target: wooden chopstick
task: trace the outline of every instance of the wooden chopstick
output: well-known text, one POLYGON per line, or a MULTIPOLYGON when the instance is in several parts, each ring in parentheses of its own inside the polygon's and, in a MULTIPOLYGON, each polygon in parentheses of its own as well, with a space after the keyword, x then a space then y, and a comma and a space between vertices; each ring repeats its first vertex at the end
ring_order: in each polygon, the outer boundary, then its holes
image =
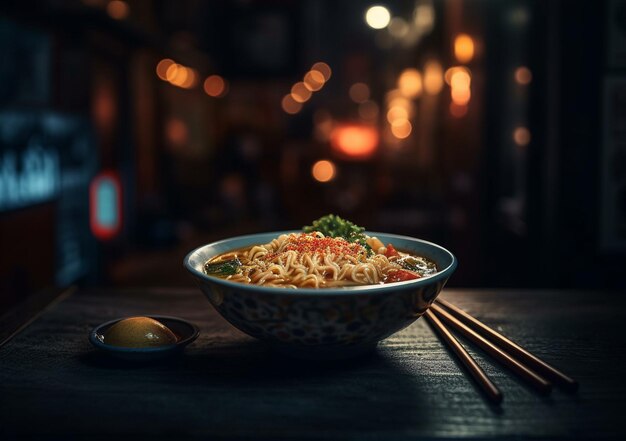
POLYGON ((491 401, 496 404, 501 404, 503 397, 502 393, 498 388, 452 334, 430 310, 426 310, 425 316, 431 326, 440 336, 450 349, 454 352, 487 397, 491 401))
POLYGON ((520 359, 539 373, 544 375, 549 379, 553 381, 563 388, 569 391, 575 391, 578 387, 578 383, 573 379, 534 355, 501 334, 497 332, 448 301, 437 299, 436 302, 446 308, 451 313, 470 327, 508 352, 512 355, 520 359))
POLYGON ((437 304, 433 303, 430 308, 439 318, 441 318, 471 341, 484 350, 494 358, 514 372, 540 393, 546 395, 550 393, 552 388, 551 383, 520 362, 515 359, 457 319, 437 304))

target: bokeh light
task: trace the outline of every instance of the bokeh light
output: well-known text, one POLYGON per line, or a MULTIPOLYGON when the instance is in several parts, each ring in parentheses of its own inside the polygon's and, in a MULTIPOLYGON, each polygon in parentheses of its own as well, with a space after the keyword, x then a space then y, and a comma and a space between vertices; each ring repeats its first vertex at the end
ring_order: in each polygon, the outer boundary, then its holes
POLYGON ((400 91, 405 97, 412 98, 418 98, 422 91, 422 77, 420 72, 417 69, 409 68, 403 71, 400 75, 398 79, 398 87, 400 91))
POLYGON ((324 62, 317 62, 312 66, 311 71, 316 71, 322 74, 323 77, 325 81, 327 81, 331 78, 332 74, 332 70, 328 64, 324 62))
POLYGON ((410 28, 407 22, 403 18, 399 17, 395 17, 391 19, 388 28, 389 34, 395 38, 399 39, 405 37, 408 33, 410 28))
POLYGON ((407 109, 403 107, 398 106, 394 106, 389 109, 387 113, 387 119, 389 123, 392 123, 397 120, 405 120, 409 118, 409 113, 407 109))
POLYGON ((305 86, 308 90, 312 92, 320 90, 324 85, 326 80, 324 76, 320 71, 316 70, 311 70, 305 74, 303 82, 305 86))
POLYGON ((469 89, 471 82, 471 77, 466 71, 460 70, 455 72, 451 75, 450 82, 450 86, 454 89, 469 89))
POLYGON ((473 59, 475 51, 475 47, 473 39, 469 35, 465 34, 460 34, 455 37, 454 43, 454 53, 457 60, 461 63, 468 63, 473 59))
POLYGON ((310 90, 306 87, 304 82, 298 82, 293 85, 291 91, 291 95, 294 101, 299 103, 303 103, 307 101, 311 98, 312 94, 310 90))
POLYGON ((203 88, 206 94, 212 97, 220 97, 224 96, 227 92, 228 87, 227 83, 221 76, 217 75, 211 75, 204 80, 203 88))
POLYGON ((408 99, 404 97, 400 96, 396 96, 387 100, 387 102, 388 108, 397 107, 401 107, 409 111, 413 108, 413 106, 412 102, 408 99))
POLYGON ((532 80, 532 73, 529 68, 528 68, 524 66, 520 66, 515 70, 514 77, 516 82, 521 85, 525 85, 529 84, 532 80))
POLYGON ((432 3, 422 3, 424 4, 419 4, 415 7, 413 15, 413 20, 415 27, 419 33, 423 35, 431 32, 434 27, 435 21, 435 12, 434 7, 432 3))
POLYGON ((445 71, 444 78, 446 84, 451 85, 452 77, 455 73, 459 72, 463 72, 467 74, 470 78, 471 80, 471 72, 467 67, 463 66, 454 66, 449 68, 445 71))
POLYGON ((336 168, 333 162, 326 160, 321 160, 314 163, 311 170, 312 175, 315 180, 319 182, 328 182, 332 180, 335 176, 336 172, 336 168))
POLYGON ((451 94, 452 102, 456 104, 461 106, 466 105, 469 103, 471 96, 471 92, 469 88, 451 88, 451 94))
POLYGON ((315 137, 321 142, 325 142, 329 141, 332 130, 334 126, 334 122, 330 113, 324 109, 320 109, 315 111, 313 116, 314 126, 315 126, 314 133, 315 137))
POLYGON ((166 73, 167 73, 168 68, 174 64, 174 61, 170 59, 163 59, 157 64, 156 71, 158 77, 162 80, 167 81, 166 73))
POLYGON ((302 108, 302 104, 294 100, 291 94, 286 94, 283 98, 281 102, 282 109, 289 114, 297 114, 302 108))
POLYGON ((453 117, 457 118, 461 118, 467 114, 468 110, 468 106, 466 105, 460 105, 453 102, 451 102, 450 105, 450 113, 453 117))
POLYGON ((412 125, 408 120, 404 119, 396 119, 391 124, 391 131, 394 137, 400 139, 404 139, 408 137, 411 133, 412 129, 412 125))
POLYGON ((378 145, 379 139, 378 131, 374 126, 351 124, 340 124, 335 126, 331 134, 331 145, 335 151, 347 157, 354 159, 365 159, 371 156, 375 151, 378 145))
POLYGON ((372 101, 367 101, 360 104, 358 108, 358 113, 361 118, 368 121, 372 121, 377 119, 379 112, 379 107, 376 102, 372 101))
POLYGON ((191 68, 186 68, 186 76, 185 81, 181 82, 179 85, 180 87, 188 89, 192 88, 196 86, 198 82, 198 74, 196 70, 191 68))
POLYGON ((434 60, 430 60, 425 64, 424 69, 424 73, 423 84, 425 92, 431 95, 436 95, 441 92, 444 83, 443 74, 443 70, 441 65, 438 61, 434 60))
POLYGON ((519 146, 525 146, 529 144, 531 140, 531 136, 530 132, 526 127, 520 126, 515 129, 513 133, 513 139, 515 143, 519 146))
POLYGON ((127 18, 130 12, 129 7, 127 3, 121 0, 112 0, 107 4, 106 9, 108 15, 112 18, 119 20, 127 18))
POLYGON ((167 122, 165 126, 166 137, 169 142, 170 146, 176 148, 181 148, 185 146, 189 141, 189 131, 186 123, 180 119, 176 118, 170 118, 167 122))
POLYGON ((367 24, 371 27, 375 29, 383 29, 390 23, 391 17, 389 10, 383 6, 378 5, 370 7, 366 12, 365 19, 367 24))
POLYGON ((361 82, 357 82, 352 85, 349 90, 349 95, 352 100, 357 103, 362 103, 368 100, 370 96, 370 90, 367 84, 361 82))
POLYGON ((179 64, 174 63, 167 69, 166 74, 166 78, 172 85, 179 86, 186 82, 188 74, 187 68, 179 64))

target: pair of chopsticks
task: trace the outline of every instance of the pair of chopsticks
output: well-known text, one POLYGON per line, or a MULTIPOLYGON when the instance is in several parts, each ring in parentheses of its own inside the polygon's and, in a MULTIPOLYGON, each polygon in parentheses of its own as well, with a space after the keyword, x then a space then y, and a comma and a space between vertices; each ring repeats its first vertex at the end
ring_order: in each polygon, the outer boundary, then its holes
POLYGON ((493 382, 442 322, 443 321, 520 377, 539 393, 546 396, 552 389, 552 382, 568 391, 575 391, 578 387, 578 383, 568 376, 478 320, 456 306, 444 300, 436 300, 425 314, 429 323, 445 343, 457 356, 489 400, 497 404, 502 402, 503 394, 493 382))

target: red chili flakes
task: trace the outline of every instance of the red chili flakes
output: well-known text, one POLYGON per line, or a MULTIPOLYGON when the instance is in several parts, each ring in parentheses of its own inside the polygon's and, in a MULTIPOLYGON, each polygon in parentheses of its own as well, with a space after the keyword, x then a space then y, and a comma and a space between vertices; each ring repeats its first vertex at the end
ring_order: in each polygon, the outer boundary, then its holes
MULTIPOLYGON (((365 251, 364 247, 358 244, 349 242, 342 238, 323 237, 319 237, 314 233, 303 233, 296 235, 292 235, 289 239, 283 251, 295 251, 301 254, 307 253, 312 254, 317 254, 323 257, 328 253, 341 256, 348 255, 357 256, 365 251)), ((265 258, 272 259, 278 254, 272 253, 265 258)))

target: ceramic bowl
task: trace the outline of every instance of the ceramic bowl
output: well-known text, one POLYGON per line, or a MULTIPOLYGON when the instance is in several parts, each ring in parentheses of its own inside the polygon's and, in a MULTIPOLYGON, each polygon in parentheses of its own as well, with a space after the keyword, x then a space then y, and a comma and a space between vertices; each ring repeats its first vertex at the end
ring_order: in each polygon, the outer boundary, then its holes
POLYGON ((428 277, 390 284, 335 288, 311 289, 291 289, 242 284, 210 276, 203 272, 203 264, 211 258, 224 252, 259 244, 269 243, 274 237, 294 231, 283 231, 230 238, 202 246, 190 252, 184 259, 184 266, 194 277, 202 291, 217 311, 234 326, 249 335, 268 342, 281 352, 301 358, 321 359, 328 358, 345 358, 358 355, 374 348, 379 341, 408 326, 424 313, 437 296, 455 269, 457 262, 453 254, 439 245, 410 237, 374 232, 365 232, 371 236, 376 236, 385 244, 390 243, 399 250, 426 257, 435 262, 440 272, 428 277))
POLYGON ((136 348, 124 347, 106 344, 103 336, 111 326, 127 317, 120 318, 103 323, 92 330, 89 336, 89 341, 98 349, 116 358, 132 361, 149 361, 168 357, 180 353, 186 346, 194 341, 199 336, 199 330, 197 326, 185 320, 175 317, 156 315, 149 315, 149 317, 160 322, 171 330, 177 337, 176 344, 154 347, 136 348))

